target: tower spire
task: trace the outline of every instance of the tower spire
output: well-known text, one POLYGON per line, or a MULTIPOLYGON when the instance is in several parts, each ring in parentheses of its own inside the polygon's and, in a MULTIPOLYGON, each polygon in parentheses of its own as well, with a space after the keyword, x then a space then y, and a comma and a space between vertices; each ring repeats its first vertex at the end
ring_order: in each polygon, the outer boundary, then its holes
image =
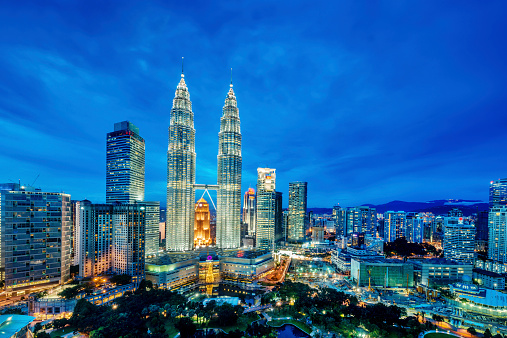
POLYGON ((182 57, 182 70, 181 77, 184 77, 184 57, 182 57))
POLYGON ((232 88, 233 87, 232 78, 232 67, 231 70, 231 80, 230 87, 232 88))

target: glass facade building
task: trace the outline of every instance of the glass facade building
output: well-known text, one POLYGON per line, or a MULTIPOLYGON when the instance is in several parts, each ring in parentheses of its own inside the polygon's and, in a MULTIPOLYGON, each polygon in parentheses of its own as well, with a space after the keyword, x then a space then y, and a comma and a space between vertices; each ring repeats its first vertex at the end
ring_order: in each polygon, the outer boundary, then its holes
POLYGON ((444 231, 443 246, 444 258, 464 263, 473 264, 475 253, 475 228, 473 225, 463 224, 463 218, 453 217, 444 217, 444 231))
POLYGON ((256 231, 256 194, 254 188, 249 188, 247 192, 246 191, 244 195, 243 206, 243 223, 247 225, 247 232, 249 236, 254 236, 256 231))
POLYGON ((39 190, 8 183, 10 184, 0 184, 0 272, 5 282, 5 288, 8 292, 25 289, 30 287, 47 283, 65 283, 70 277, 71 241, 71 204, 70 195, 61 193, 43 192, 39 190))
POLYGON ((498 206, 507 206, 507 178, 499 179, 495 181, 490 181, 489 198, 489 204, 490 208, 498 206))
POLYGON ((398 238, 404 237, 406 230, 405 231, 406 225, 406 213, 403 211, 393 212, 395 211, 387 211, 384 215, 384 242, 392 242, 398 238))
POLYGON ((128 121, 125 121, 114 124, 114 131, 107 134, 106 153, 106 203, 112 203, 116 202, 127 203, 131 203, 144 200, 145 186, 145 141, 139 134, 139 130, 135 125, 128 121))
POLYGON ((488 254, 488 258, 495 261, 506 263, 507 261, 507 207, 502 206, 500 207, 494 207, 490 209, 489 216, 489 233, 488 254))
POLYGON ((307 182, 291 182, 289 185, 289 196, 288 213, 289 211, 288 220, 288 239, 292 241, 303 241, 305 237, 305 232, 307 205, 307 182))
POLYGON ((172 251, 183 251, 192 250, 194 246, 194 229, 195 179, 196 163, 194 117, 189 92, 182 73, 180 82, 177 87, 171 113, 169 132, 169 141, 167 157, 167 198, 166 221, 166 249, 172 251))
POLYGON ((265 168, 258 168, 257 189, 257 221, 256 244, 256 248, 273 251, 275 247, 275 224, 276 202, 276 176, 275 169, 265 168))
POLYGON ((217 248, 237 248, 241 246, 241 189, 242 163, 241 144, 242 138, 241 134, 239 113, 232 83, 226 98, 220 123, 217 178, 218 189, 217 196, 216 241, 217 248))

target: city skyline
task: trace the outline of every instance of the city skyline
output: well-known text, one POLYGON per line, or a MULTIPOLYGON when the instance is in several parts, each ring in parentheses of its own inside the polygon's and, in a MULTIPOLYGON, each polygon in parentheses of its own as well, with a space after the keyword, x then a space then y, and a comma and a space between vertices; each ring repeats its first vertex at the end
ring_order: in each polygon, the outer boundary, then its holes
POLYGON ((487 200, 489 182, 507 176, 501 153, 507 138, 502 128, 507 122, 505 114, 506 47, 498 43, 506 25, 501 16, 505 3, 465 4, 458 9, 429 3, 394 7, 327 5, 326 11, 281 2, 264 9, 262 4, 207 5, 204 1, 197 7, 180 7, 149 2, 141 7, 133 3, 120 7, 92 4, 84 9, 78 3, 40 7, 36 4, 3 6, 0 13, 2 27, 12 33, 0 38, 0 65, 1 79, 0 122, 5 132, 0 161, 10 164, 0 169, 4 181, 21 179, 23 183, 44 187, 49 191, 64 191, 78 200, 104 201, 104 138, 115 122, 129 120, 141 129, 146 142, 146 200, 165 202, 167 134, 172 99, 182 56, 186 58, 185 73, 192 96, 196 135, 196 183, 213 184, 216 180, 216 153, 223 94, 229 82, 229 67, 234 68, 234 84, 241 106, 243 133, 243 166, 242 193, 255 186, 257 167, 277 168, 277 189, 287 194, 289 181, 307 181, 313 187, 308 197, 308 207, 331 207, 336 203, 346 206, 402 200, 427 200, 455 198, 487 200), (223 20, 223 10, 231 12, 231 18, 223 20))

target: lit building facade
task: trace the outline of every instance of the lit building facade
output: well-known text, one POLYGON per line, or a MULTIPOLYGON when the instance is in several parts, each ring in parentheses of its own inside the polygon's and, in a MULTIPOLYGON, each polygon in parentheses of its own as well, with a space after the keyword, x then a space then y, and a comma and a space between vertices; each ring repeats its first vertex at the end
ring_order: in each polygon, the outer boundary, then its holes
POLYGON ((503 206, 507 206, 507 178, 503 178, 505 179, 500 179, 490 182, 489 197, 489 204, 490 208, 495 207, 503 206))
POLYGON ((475 227, 472 225, 463 224, 463 219, 456 217, 445 217, 443 245, 444 258, 473 265, 475 253, 475 227))
POLYGON ((169 132, 169 143, 167 157, 167 194, 166 239, 166 249, 170 251, 184 251, 193 249, 195 189, 194 190, 196 165, 194 117, 189 92, 182 73, 180 82, 177 87, 171 113, 169 132))
POLYGON ((395 211, 387 211, 384 215, 384 240, 387 242, 392 242, 397 239, 405 236, 406 220, 406 213, 403 211, 393 212, 395 211))
POLYGON ((144 277, 146 234, 146 214, 153 211, 146 211, 151 207, 155 207, 157 202, 145 202, 130 204, 93 204, 89 201, 85 200, 76 203, 76 255, 79 266, 79 276, 84 277, 91 277, 107 273, 128 274, 132 277, 133 283, 141 281, 144 277))
POLYGON ((500 206, 498 207, 491 207, 489 214, 489 228, 488 259, 495 261, 505 263, 507 262, 507 206, 500 206))
POLYGON ((209 205, 205 199, 201 198, 196 202, 195 207, 194 239, 195 246, 206 246, 211 244, 210 223, 210 214, 209 205))
POLYGON ((288 240, 293 241, 303 241, 305 237, 305 226, 307 207, 307 182, 290 182, 289 186, 288 223, 288 240))
POLYGON ((264 168, 258 168, 257 189, 257 220, 256 243, 256 248, 273 251, 275 247, 275 224, 276 202, 276 172, 275 174, 276 169, 264 168))
POLYGON ((143 203, 146 208, 145 211, 145 225, 146 229, 145 236, 145 255, 149 256, 157 254, 159 250, 159 235, 160 213, 160 202, 156 201, 149 202, 145 201, 143 203))
POLYGON ((127 203, 131 203, 144 200, 145 186, 145 141, 139 134, 139 130, 135 125, 128 121, 125 121, 114 124, 114 131, 107 134, 106 153, 106 203, 112 203, 116 202, 127 203))
POLYGON ((245 192, 243 202, 243 223, 247 225, 247 232, 249 236, 254 236, 256 231, 256 196, 254 188, 249 188, 247 192, 245 192))
POLYGON ((14 183, 0 184, 0 266, 5 282, 5 288, 7 292, 25 290, 31 287, 49 283, 64 283, 70 279, 71 240, 71 204, 70 195, 61 193, 43 192, 38 189, 26 188, 14 183))
POLYGON ((219 138, 219 142, 217 180, 218 185, 217 200, 216 239, 216 244, 218 248, 239 248, 241 245, 241 186, 242 166, 241 143, 242 138, 241 134, 239 112, 236 99, 231 81, 230 88, 226 98, 221 119, 219 138))

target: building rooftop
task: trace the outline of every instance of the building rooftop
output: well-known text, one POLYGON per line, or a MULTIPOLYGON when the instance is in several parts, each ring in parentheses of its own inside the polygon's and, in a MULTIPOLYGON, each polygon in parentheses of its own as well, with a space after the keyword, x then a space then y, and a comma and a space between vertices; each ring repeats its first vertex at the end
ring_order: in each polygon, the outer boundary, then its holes
POLYGON ((409 260, 409 262, 413 262, 414 264, 423 265, 421 264, 441 265, 472 265, 461 262, 459 262, 452 260, 444 258, 431 258, 429 259, 421 259, 423 260, 417 259, 413 259, 409 260))
POLYGON ((473 271, 474 272, 491 277, 498 278, 506 277, 504 275, 493 272, 486 270, 478 268, 474 268, 473 271))
POLYGON ((264 250, 251 250, 253 251, 247 250, 233 250, 235 251, 228 252, 224 252, 223 256, 226 257, 242 258, 247 259, 254 259, 261 256, 266 254, 268 252, 264 250))
POLYGON ((32 322, 35 318, 35 317, 23 315, 17 315, 13 314, 11 315, 0 315, 0 338, 9 338, 13 336, 21 330, 32 322))

